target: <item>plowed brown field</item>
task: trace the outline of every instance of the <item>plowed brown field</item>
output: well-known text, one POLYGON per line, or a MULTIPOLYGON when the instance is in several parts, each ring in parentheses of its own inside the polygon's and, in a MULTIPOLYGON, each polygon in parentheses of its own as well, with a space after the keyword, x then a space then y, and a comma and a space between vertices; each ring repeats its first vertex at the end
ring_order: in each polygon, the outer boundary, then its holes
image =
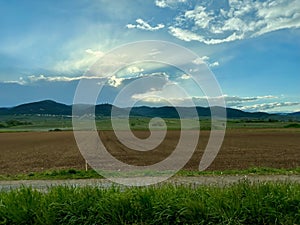
MULTIPOLYGON (((209 168, 209 170, 245 169, 251 167, 295 168, 300 166, 300 132, 296 129, 279 129, 275 130, 261 129, 247 130, 227 130, 224 142, 218 156, 209 168)), ((74 138, 73 134, 70 130, 69 132, 34 132, 12 133, 0 133, 0 174, 10 174, 23 173, 53 169, 66 168, 70 168, 85 169, 85 161, 79 151, 74 138)), ((149 165, 158 162, 168 156, 172 151, 177 143, 181 131, 169 131, 163 143, 156 149, 146 152, 140 152, 128 149, 117 140, 112 131, 101 131, 100 134, 101 139, 113 156, 125 162, 135 165, 149 165)), ((201 157, 209 136, 209 131, 201 131, 200 141, 196 150, 193 156, 184 168, 192 170, 197 170, 201 157)), ((144 131, 136 131, 136 136, 143 137, 147 137, 148 132, 144 131)))

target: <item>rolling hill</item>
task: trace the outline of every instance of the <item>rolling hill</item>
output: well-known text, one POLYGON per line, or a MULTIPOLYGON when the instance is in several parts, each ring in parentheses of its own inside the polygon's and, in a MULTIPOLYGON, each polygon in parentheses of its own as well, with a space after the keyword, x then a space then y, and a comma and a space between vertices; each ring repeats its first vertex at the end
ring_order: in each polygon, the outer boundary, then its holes
POLYGON ((291 113, 288 115, 293 116, 300 117, 300 111, 298 112, 291 113))
MULTIPOLYGON (((94 109, 97 116, 110 116, 113 108, 114 111, 114 116, 124 116, 130 112, 130 116, 154 117, 171 118, 179 118, 176 108, 170 106, 156 107, 143 106, 130 108, 121 108, 108 104, 102 104, 94 106, 81 105, 83 106, 78 105, 75 107, 80 107, 86 111, 92 113, 94 109)), ((9 108, 0 108, 0 115, 38 115, 36 114, 45 115, 61 115, 72 116, 72 105, 67 105, 50 100, 45 100, 43 101, 28 103, 9 108)), ((264 119, 273 118, 279 119, 296 118, 300 118, 300 112, 293 113, 284 115, 264 113, 265 112, 255 112, 251 113, 236 109, 228 108, 226 110, 228 118, 237 119, 245 118, 252 119, 264 119)), ((206 107, 197 107, 196 109, 199 117, 210 117, 210 108, 206 107)), ((193 117, 194 115, 192 110, 188 107, 179 107, 180 111, 183 112, 184 117, 193 117)), ((213 110, 217 112, 224 109, 216 106, 213 110)))

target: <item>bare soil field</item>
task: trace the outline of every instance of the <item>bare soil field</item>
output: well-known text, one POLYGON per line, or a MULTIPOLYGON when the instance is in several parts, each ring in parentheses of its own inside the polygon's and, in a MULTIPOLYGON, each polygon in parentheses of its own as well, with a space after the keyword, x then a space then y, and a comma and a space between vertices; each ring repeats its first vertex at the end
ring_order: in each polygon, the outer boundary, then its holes
MULTIPOLYGON (((222 147, 216 159, 208 169, 215 170, 246 169, 252 167, 296 168, 300 166, 300 131, 296 129, 235 129, 227 131, 222 147)), ((15 174, 66 168, 85 169, 85 161, 81 155, 71 131, 61 132, 28 132, 6 133, 0 133, 0 174, 15 174)), ((119 142, 115 136, 113 131, 100 131, 99 134, 102 141, 113 156, 122 161, 134 165, 150 165, 162 160, 171 154, 177 144, 180 131, 168 131, 166 138, 156 149, 145 152, 141 152, 128 149, 119 142)), ((209 136, 209 131, 201 131, 200 140, 197 148, 193 156, 186 165, 184 169, 193 170, 197 170, 198 166, 209 136)), ((135 131, 135 135, 139 137, 144 138, 150 134, 146 131, 135 131)))

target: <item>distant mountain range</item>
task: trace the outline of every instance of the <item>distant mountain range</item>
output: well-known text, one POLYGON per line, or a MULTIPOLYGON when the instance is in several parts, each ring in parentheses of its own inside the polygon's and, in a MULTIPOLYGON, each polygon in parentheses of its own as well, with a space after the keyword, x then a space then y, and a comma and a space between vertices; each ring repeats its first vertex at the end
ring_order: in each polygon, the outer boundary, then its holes
POLYGON ((296 116, 300 117, 300 112, 296 112, 288 114, 291 116, 295 116, 298 117, 296 116))
MULTIPOLYGON (((129 108, 121 108, 108 104, 101 104, 95 106, 95 116, 110 116, 113 108, 115 116, 124 116, 130 112, 131 116, 153 117, 172 118, 179 118, 178 112, 175 107, 168 106, 158 107, 154 107, 144 106, 129 108)), ((50 100, 46 100, 42 101, 24 104, 17 106, 9 108, 0 108, 0 115, 59 115, 72 116, 72 105, 67 105, 50 100)), ((261 112, 255 112, 251 113, 236 109, 226 108, 227 118, 236 119, 275 119, 280 120, 295 119, 300 120, 300 112, 291 113, 283 115, 281 114, 272 114, 261 112)), ((196 109, 199 117, 210 117, 211 112, 210 108, 206 107, 197 107, 196 109)), ((181 112, 183 112, 184 117, 191 117, 193 114, 194 116, 192 108, 186 107, 179 107, 181 112)), ((92 111, 94 107, 83 105, 85 110, 89 107, 92 111)), ((222 108, 215 107, 214 110, 218 111, 218 109, 222 110, 222 108)))

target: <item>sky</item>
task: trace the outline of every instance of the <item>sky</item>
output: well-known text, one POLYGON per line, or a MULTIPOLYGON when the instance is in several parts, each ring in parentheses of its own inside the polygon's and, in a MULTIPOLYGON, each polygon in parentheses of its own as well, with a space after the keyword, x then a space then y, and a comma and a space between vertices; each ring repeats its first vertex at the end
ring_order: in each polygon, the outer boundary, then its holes
MULTIPOLYGON (((188 49, 198 55, 200 59, 214 75, 222 91, 222 95, 228 107, 249 111, 278 112, 291 112, 300 111, 300 5, 297 0, 205 0, 201 1, 191 0, 122 0, 118 1, 104 0, 45 0, 41 1, 31 0, 0 0, 0 107, 10 107, 24 103, 48 99, 67 104, 72 104, 77 85, 83 79, 87 79, 89 69, 110 51, 126 44, 138 41, 153 40, 170 42, 188 49)), ((188 73, 173 66, 150 62, 140 62, 125 67, 111 76, 102 74, 94 80, 103 82, 104 87, 98 98, 98 103, 112 103, 123 88, 141 78, 151 78, 146 86, 140 85, 131 85, 132 90, 120 106, 126 106, 136 102, 140 105, 160 106, 168 103, 168 99, 184 107, 191 98, 196 104, 205 106, 207 102, 204 93, 197 87, 188 73), (181 96, 178 90, 179 86, 187 90, 189 96, 181 96)))

